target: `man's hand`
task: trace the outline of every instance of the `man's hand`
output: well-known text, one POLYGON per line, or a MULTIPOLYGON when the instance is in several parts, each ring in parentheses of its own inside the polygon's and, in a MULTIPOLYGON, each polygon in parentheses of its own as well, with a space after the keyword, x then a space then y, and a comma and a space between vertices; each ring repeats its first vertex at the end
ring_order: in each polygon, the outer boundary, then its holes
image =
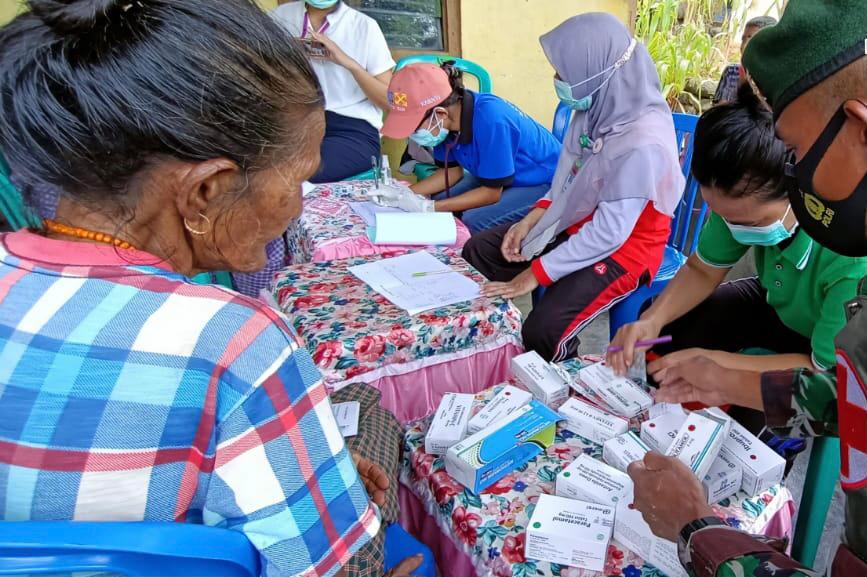
POLYGON ((537 288, 539 284, 531 268, 528 268, 518 275, 511 281, 507 283, 499 282, 489 282, 482 287, 482 294, 487 297, 501 297, 509 299, 513 299, 531 292, 537 288))
POLYGON ((357 64, 357 62, 346 54, 333 40, 324 34, 320 34, 310 29, 309 37, 313 40, 322 44, 327 51, 327 56, 323 58, 348 69, 357 64))
POLYGON ((385 577, 411 577, 415 571, 419 568, 424 560, 423 555, 417 555, 415 556, 406 558, 385 575, 385 577))
POLYGON ((618 331, 611 343, 612 346, 620 346, 623 350, 607 354, 606 363, 617 375, 625 375, 633 364, 635 360, 635 343, 639 341, 656 339, 661 331, 661 327, 655 322, 649 319, 644 319, 622 326, 618 331))
POLYGON ((698 357, 704 357, 715 361, 715 352, 700 348, 690 348, 677 351, 669 354, 648 364, 647 371, 658 383, 666 382, 666 375, 669 370, 685 362, 698 357))
POLYGON ((658 380, 660 387, 656 397, 657 402, 683 403, 698 402, 708 406, 716 406, 733 404, 758 410, 763 410, 760 373, 750 371, 725 368, 712 359, 704 355, 697 355, 683 361, 665 370, 662 380, 658 380))
POLYGON ((677 459, 651 451, 645 455, 644 460, 631 463, 627 470, 634 483, 634 507, 641 512, 644 519, 656 536, 676 542, 681 530, 686 524, 698 519, 714 515, 713 509, 707 504, 702 485, 689 468, 677 459))
POLYGON ((390 488, 390 481, 385 471, 378 465, 354 452, 352 452, 352 457, 360 477, 363 481, 369 497, 377 506, 382 507, 385 502, 385 492, 390 488))

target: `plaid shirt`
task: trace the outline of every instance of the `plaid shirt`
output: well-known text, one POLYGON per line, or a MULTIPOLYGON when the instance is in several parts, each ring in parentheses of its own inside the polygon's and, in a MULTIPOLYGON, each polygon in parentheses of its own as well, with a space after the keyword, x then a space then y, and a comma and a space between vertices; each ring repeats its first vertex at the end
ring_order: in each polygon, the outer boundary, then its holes
POLYGON ((243 531, 261 552, 266 574, 317 576, 332 575, 379 530, 379 515, 370 503, 339 432, 317 370, 280 314, 253 300, 217 287, 193 285, 186 278, 153 264, 155 257, 134 251, 116 251, 114 247, 51 240, 25 231, 0 236, 0 520, 150 520, 200 523, 243 531))

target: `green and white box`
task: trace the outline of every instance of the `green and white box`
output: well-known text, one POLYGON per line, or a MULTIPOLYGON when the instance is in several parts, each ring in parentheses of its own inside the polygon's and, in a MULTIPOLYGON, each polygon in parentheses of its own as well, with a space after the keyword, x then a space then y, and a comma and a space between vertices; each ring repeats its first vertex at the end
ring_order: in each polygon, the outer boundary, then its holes
POLYGON ((625 473, 629 464, 635 461, 643 459, 646 453, 651 449, 631 431, 627 433, 613 438, 603 444, 603 460, 609 465, 620 471, 625 473))
POLYGON ((527 530, 525 553, 526 558, 594 571, 603 571, 615 518, 615 509, 609 506, 590 503, 542 494, 539 498, 527 530))
POLYGON ((677 458, 691 469, 698 479, 704 479, 717 457, 728 435, 731 419, 718 417, 706 412, 692 412, 687 417, 674 440, 665 454, 677 458))
POLYGON ((742 483, 742 477, 743 473, 741 467, 728 456, 725 452, 721 451, 716 460, 702 481, 708 503, 714 504, 730 497, 735 494, 740 490, 742 483))
POLYGON ((639 385, 634 381, 628 378, 618 376, 608 367, 604 363, 600 362, 581 369, 578 373, 578 378, 610 407, 612 411, 623 417, 632 418, 650 408, 653 403, 652 397, 639 385))
POLYGON ((556 477, 556 495, 563 497, 605 505, 615 506, 631 493, 633 484, 629 476, 622 472, 583 453, 556 477))
POLYGON ((645 442, 650 449, 663 454, 668 450, 686 419, 688 414, 681 412, 672 412, 663 414, 655 418, 645 421, 641 425, 640 436, 641 440, 645 442))
POLYGON ((448 393, 443 396, 426 435, 425 442, 425 451, 432 455, 444 455, 451 446, 458 443, 466 437, 468 425, 470 419, 474 394, 448 393))
POLYGON ((608 412, 572 396, 562 405, 558 409, 559 415, 565 419, 567 428, 577 434, 595 443, 602 444, 614 437, 626 433, 628 429, 628 420, 608 412))
POLYGON ((511 385, 506 385, 488 402, 482 410, 470 419, 468 427, 468 433, 473 434, 509 415, 532 400, 532 394, 511 385))
POLYGON ((511 360, 511 368, 514 375, 533 395, 539 401, 549 406, 555 406, 567 399, 569 390, 569 382, 564 379, 560 371, 543 359, 534 350, 515 357, 511 360))

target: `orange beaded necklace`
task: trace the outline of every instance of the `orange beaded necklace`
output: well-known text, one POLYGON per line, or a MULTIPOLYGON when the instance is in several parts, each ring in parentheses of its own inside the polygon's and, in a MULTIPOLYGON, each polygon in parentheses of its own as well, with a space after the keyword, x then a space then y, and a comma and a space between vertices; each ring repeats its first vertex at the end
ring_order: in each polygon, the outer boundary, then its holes
POLYGON ((69 226, 46 218, 43 222, 45 229, 56 234, 112 245, 125 250, 134 249, 136 248, 128 242, 104 233, 97 232, 78 227, 69 226))

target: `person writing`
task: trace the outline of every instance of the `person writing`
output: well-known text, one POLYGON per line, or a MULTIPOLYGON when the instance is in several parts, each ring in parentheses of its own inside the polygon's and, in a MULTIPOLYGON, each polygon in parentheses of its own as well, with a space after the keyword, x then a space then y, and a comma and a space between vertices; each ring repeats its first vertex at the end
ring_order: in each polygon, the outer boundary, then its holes
MULTIPOLYGON (((264 263, 266 243, 279 236, 301 211, 301 183, 317 170, 325 121, 319 84, 304 55, 277 24, 252 3, 229 0, 66 0, 29 0, 29 9, 0 30, 0 54, 18 54, 18 59, 0 59, 0 147, 25 178, 55 187, 61 194, 55 217, 44 222, 44 233, 26 230, 0 235, 0 463, 0 520, 162 521, 206 524, 244 533, 260 553, 265 575, 383 575, 383 522, 390 520, 387 494, 396 488, 385 470, 396 470, 403 430, 375 401, 360 418, 369 445, 391 449, 392 461, 379 463, 359 450, 350 453, 335 422, 328 396, 310 357, 282 314, 261 303, 220 287, 194 284, 188 278, 201 271, 254 271, 264 263)), ((412 558, 399 569, 406 573, 420 562, 412 558)))
POLYGON ((551 189, 524 219, 512 226, 504 224, 472 238, 464 248, 463 256, 491 281, 482 289, 485 295, 513 298, 530 292, 540 285, 548 288, 526 320, 523 329, 524 345, 547 359, 561 360, 575 355, 580 341, 577 335, 592 319, 644 283, 649 283, 657 271, 670 230, 670 222, 683 191, 684 181, 678 160, 672 116, 660 93, 657 72, 644 46, 632 39, 626 28, 612 15, 597 13, 572 17, 541 38, 542 46, 557 75, 554 82, 559 98, 574 110, 551 189))
MULTIPOLYGON (((744 66, 757 89, 773 110, 778 136, 793 150, 796 162, 790 166, 789 199, 800 225, 818 243, 838 253, 853 256, 867 256, 867 58, 863 45, 867 32, 867 14, 862 0, 790 0, 779 24, 757 34, 744 54, 744 66)), ((657 399, 673 402, 699 401, 711 405, 736 403, 764 411, 767 425, 781 434, 839 434, 841 442, 841 481, 846 499, 845 533, 827 573, 840 577, 867 576, 867 465, 867 401, 867 314, 867 284, 862 282, 858 295, 846 305, 850 319, 835 339, 838 359, 837 375, 802 368, 763 373, 725 368, 703 355, 668 370, 657 399)), ((759 577, 765 575, 813 576, 819 574, 743 532, 725 525, 706 504, 702 487, 690 470, 676 459, 650 453, 641 461, 631 464, 629 472, 635 484, 635 504, 656 535, 676 541, 685 566, 697 577, 737 575, 759 577)))
POLYGON ((624 374, 635 358, 635 342, 671 334, 672 343, 654 347, 653 352, 664 357, 648 364, 648 372, 658 381, 663 379, 666 370, 695 355, 705 355, 724 367, 763 371, 797 368, 829 369, 835 365, 833 338, 845 324, 844 304, 855 295, 858 282, 867 268, 867 259, 842 256, 814 242, 796 220, 786 192, 783 171, 787 156, 785 144, 775 137, 771 112, 765 110, 748 85, 743 88, 739 101, 716 106, 704 113, 697 123, 691 169, 712 212, 700 234, 697 250, 638 321, 620 328, 612 343, 624 349, 608 355, 608 362, 615 371, 624 374), (723 283, 728 272, 752 248, 759 276, 723 283), (766 355, 738 354, 747 348, 763 348, 776 354, 766 355))
POLYGON ((409 65, 396 72, 389 85, 390 110, 383 128, 383 135, 396 139, 410 138, 419 145, 433 148, 433 157, 444 166, 428 178, 411 186, 409 190, 399 187, 387 189, 381 197, 391 204, 412 212, 456 212, 473 234, 504 224, 519 221, 548 190, 555 171, 560 144, 551 133, 512 104, 495 95, 478 93, 464 89, 461 72, 447 62, 440 67, 423 63, 409 65))

